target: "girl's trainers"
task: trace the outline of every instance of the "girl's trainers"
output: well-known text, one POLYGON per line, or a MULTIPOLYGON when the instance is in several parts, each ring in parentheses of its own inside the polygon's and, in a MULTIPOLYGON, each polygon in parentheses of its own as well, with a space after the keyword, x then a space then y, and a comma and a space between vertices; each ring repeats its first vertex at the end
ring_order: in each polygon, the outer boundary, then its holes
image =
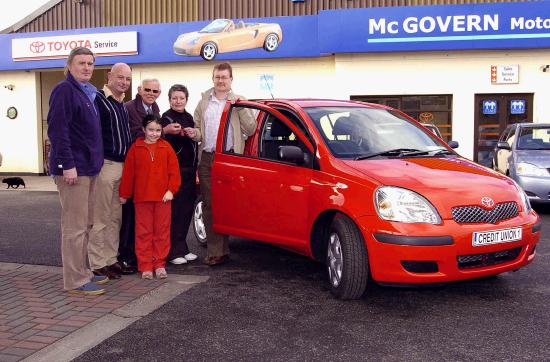
POLYGON ((153 278, 153 273, 150 271, 145 271, 143 272, 142 273, 142 279, 152 280, 153 278))
POLYGON ((155 268, 155 273, 158 279, 163 279, 167 278, 167 273, 165 269, 166 268, 157 268, 156 270, 155 268))

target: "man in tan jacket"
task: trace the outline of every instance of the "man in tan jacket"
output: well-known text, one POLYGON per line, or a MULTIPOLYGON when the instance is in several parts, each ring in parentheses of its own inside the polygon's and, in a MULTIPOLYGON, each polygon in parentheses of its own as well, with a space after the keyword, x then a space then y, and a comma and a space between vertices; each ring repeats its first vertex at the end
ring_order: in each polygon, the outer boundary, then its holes
MULTIPOLYGON (((215 66, 213 70, 213 78, 214 87, 204 92, 194 114, 195 128, 185 128, 184 132, 194 140, 200 142, 199 149, 199 163, 198 170, 201 192, 203 199, 203 218, 205 223, 208 240, 207 247, 207 256, 203 262, 210 266, 222 264, 228 259, 229 254, 228 237, 214 232, 212 219, 211 196, 211 171, 221 115, 227 101, 235 102, 236 100, 245 98, 232 92, 231 86, 233 78, 231 65, 227 63, 222 63, 215 66)), ((230 127, 227 138, 226 150, 232 150, 236 153, 243 153, 246 137, 252 135, 256 129, 256 122, 251 112, 245 108, 238 110, 233 110, 230 120, 230 127)))

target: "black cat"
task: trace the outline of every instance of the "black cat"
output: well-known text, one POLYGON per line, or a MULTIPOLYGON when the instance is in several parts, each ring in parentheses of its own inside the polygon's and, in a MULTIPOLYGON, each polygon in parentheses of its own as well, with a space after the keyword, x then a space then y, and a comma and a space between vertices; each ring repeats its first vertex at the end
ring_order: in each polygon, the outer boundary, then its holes
POLYGON ((2 182, 7 184, 8 185, 7 188, 13 188, 15 189, 20 187, 18 186, 23 186, 25 189, 26 187, 24 180, 20 177, 7 177, 2 180, 2 182))

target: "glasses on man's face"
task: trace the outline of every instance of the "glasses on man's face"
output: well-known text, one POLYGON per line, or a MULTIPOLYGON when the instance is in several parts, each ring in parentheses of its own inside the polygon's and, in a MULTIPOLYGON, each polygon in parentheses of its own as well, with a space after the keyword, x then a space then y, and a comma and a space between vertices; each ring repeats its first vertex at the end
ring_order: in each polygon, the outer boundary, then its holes
POLYGON ((143 88, 144 91, 150 93, 156 94, 160 93, 160 90, 148 88, 143 88))
POLYGON ((225 81, 230 79, 230 77, 224 76, 216 76, 213 78, 217 81, 225 81))

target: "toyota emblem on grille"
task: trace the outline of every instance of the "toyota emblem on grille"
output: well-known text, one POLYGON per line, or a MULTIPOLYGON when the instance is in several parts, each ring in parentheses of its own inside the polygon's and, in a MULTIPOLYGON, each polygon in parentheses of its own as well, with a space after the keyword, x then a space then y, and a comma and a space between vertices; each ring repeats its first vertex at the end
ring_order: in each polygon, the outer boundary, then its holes
POLYGON ((493 208, 495 204, 493 199, 489 197, 483 197, 481 200, 482 205, 487 208, 493 208))

